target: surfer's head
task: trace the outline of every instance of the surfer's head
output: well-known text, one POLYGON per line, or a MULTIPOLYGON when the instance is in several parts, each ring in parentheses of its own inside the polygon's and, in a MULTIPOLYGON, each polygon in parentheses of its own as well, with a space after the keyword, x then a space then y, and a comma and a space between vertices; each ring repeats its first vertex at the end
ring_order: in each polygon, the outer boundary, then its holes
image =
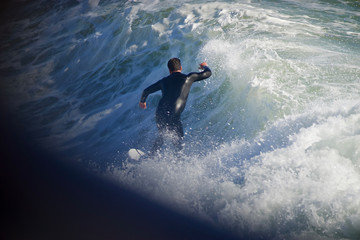
POLYGON ((169 71, 170 73, 175 72, 181 72, 182 70, 181 62, 180 59, 176 58, 172 58, 168 61, 168 65, 169 71))

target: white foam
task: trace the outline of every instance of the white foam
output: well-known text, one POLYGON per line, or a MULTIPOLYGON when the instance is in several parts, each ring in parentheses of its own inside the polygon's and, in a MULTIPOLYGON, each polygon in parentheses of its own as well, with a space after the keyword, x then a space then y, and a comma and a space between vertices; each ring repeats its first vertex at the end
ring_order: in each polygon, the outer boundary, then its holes
MULTIPOLYGON (((73 145, 94 146, 95 151, 106 151, 96 145, 109 145, 108 149, 128 142, 130 135, 143 143, 145 138, 152 138, 156 129, 153 116, 158 96, 149 96, 149 111, 137 112, 137 103, 143 89, 167 74, 166 63, 170 55, 182 56, 185 71, 194 71, 195 62, 207 60, 213 72, 212 77, 203 82, 195 84, 184 115, 186 126, 186 154, 180 156, 180 161, 170 152, 165 151, 136 165, 128 164, 109 174, 119 182, 139 191, 147 196, 193 215, 202 217, 246 237, 288 239, 298 235, 300 239, 330 237, 355 238, 359 236, 360 214, 360 161, 359 56, 356 46, 358 40, 356 18, 344 24, 338 16, 336 22, 316 18, 321 12, 310 12, 283 8, 268 1, 260 4, 249 1, 235 2, 209 2, 205 4, 195 4, 190 1, 132 1, 100 4, 95 0, 96 7, 85 13, 77 5, 62 15, 60 10, 41 21, 35 34, 30 26, 37 26, 38 19, 28 19, 16 24, 25 31, 16 40, 31 39, 24 49, 13 49, 11 62, 4 61, 2 68, 20 70, 11 85, 25 95, 23 102, 33 101, 53 95, 67 103, 62 118, 42 127, 46 133, 53 134, 44 140, 70 149, 73 145), (86 98, 81 92, 87 92, 85 86, 104 86, 91 92, 100 96, 86 98), (43 63, 33 66, 37 60, 45 59, 43 63), (28 57, 21 59, 23 51, 28 57)), ((323 3, 302 3, 304 7, 322 9, 323 3)), ((353 11, 340 12, 348 16, 360 15, 353 11)), ((339 12, 329 7, 332 17, 339 12)), ((41 111, 32 117, 42 119, 41 111)), ((48 107, 56 112, 57 105, 48 107)), ((295 7, 303 6, 294 1, 295 7)), ((9 41, 5 46, 12 47, 9 41)))
POLYGON ((114 173, 113 177, 120 178, 122 182, 134 187, 139 191, 177 209, 230 228, 241 235, 252 234, 263 234, 271 236, 273 232, 288 237, 285 232, 300 231, 307 236, 312 234, 312 228, 320 229, 325 235, 334 236, 339 231, 348 236, 358 236, 360 205, 360 160, 359 156, 360 142, 360 112, 359 105, 349 102, 344 102, 327 108, 315 109, 306 113, 283 120, 271 126, 253 141, 237 140, 221 146, 205 155, 183 156, 180 161, 165 152, 153 159, 149 159, 136 166, 128 165, 126 170, 120 170, 114 173))

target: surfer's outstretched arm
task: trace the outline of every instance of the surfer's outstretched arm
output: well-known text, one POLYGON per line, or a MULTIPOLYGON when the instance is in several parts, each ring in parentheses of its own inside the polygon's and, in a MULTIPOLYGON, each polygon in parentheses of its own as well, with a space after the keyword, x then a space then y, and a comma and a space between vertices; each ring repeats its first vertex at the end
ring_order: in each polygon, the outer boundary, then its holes
POLYGON ((155 83, 146 88, 143 92, 139 103, 140 108, 145 109, 146 109, 146 100, 149 94, 153 93, 159 90, 161 90, 161 86, 160 81, 159 81, 155 83))
POLYGON ((210 77, 212 74, 212 73, 206 62, 202 62, 204 63, 201 63, 199 69, 205 70, 201 72, 197 72, 189 73, 188 76, 190 80, 190 81, 195 82, 203 80, 210 77))

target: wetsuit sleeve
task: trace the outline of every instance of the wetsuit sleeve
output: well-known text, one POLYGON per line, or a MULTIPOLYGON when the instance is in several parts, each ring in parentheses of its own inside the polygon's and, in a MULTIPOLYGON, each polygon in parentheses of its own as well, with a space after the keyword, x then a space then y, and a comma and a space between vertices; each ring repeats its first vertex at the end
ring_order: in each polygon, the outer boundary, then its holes
POLYGON ((161 90, 161 80, 151 85, 145 89, 144 90, 141 97, 140 102, 146 102, 146 100, 149 94, 153 93, 159 90, 161 90))
POLYGON ((200 81, 210 77, 212 74, 212 73, 209 67, 208 66, 204 66, 204 71, 200 72, 196 72, 188 74, 189 79, 194 82, 200 81))

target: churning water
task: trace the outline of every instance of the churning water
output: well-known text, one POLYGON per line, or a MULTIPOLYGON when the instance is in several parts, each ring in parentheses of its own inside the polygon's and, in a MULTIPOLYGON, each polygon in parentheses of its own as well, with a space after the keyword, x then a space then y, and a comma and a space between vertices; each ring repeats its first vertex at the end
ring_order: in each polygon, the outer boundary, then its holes
POLYGON ((34 1, 17 10, 17 14, 7 13, 8 22, 2 25, 3 44, 0 64, 2 96, 11 113, 40 146, 72 161, 77 161, 153 199, 193 216, 205 219, 217 226, 248 239, 360 239, 360 3, 351 0, 283 1, 188 1, 184 0, 134 1, 65 1, 34 1), (154 114, 160 94, 149 95, 147 111, 137 107, 142 90, 168 74, 166 63, 170 57, 180 57, 185 72, 197 71, 198 63, 206 60, 213 72, 211 78, 193 85, 186 108, 182 117, 185 129, 185 150, 178 159, 169 149, 139 163, 127 162, 126 153, 131 147, 148 150, 157 133, 154 114))

